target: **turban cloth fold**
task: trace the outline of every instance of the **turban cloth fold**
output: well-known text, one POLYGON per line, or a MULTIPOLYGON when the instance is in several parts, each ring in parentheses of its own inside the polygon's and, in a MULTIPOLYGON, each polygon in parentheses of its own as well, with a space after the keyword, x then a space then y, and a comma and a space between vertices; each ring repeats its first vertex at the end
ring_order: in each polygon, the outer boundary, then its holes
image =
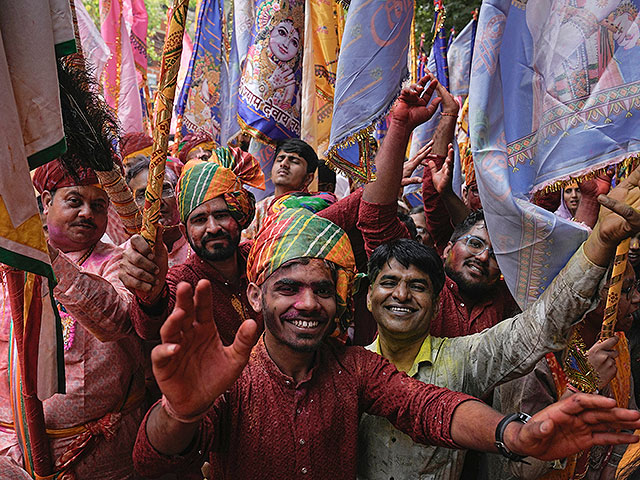
POLYGON ((333 193, 327 192, 319 192, 314 194, 303 192, 295 192, 280 196, 273 201, 269 208, 268 215, 277 214, 287 208, 304 208, 313 213, 317 213, 332 205, 337 201, 337 197, 333 193))
POLYGON ((137 155, 142 155, 151 156, 153 144, 153 140, 150 136, 143 133, 130 133, 124 135, 121 140, 121 155, 126 164, 127 159, 137 155))
POLYGON ((260 285, 281 266, 292 260, 300 258, 317 258, 331 262, 337 266, 336 290, 338 333, 346 331, 352 316, 352 306, 351 295, 355 274, 355 261, 351 245, 346 232, 330 221, 314 214, 304 208, 288 208, 275 215, 269 216, 251 248, 247 262, 247 276, 249 281, 260 285))
POLYGON ((255 199, 252 193, 243 188, 243 183, 264 190, 264 175, 257 160, 250 154, 233 147, 222 147, 213 150, 210 158, 206 161, 198 160, 191 160, 183 167, 181 176, 178 182, 178 207, 181 220, 185 225, 191 212, 202 203, 222 195, 231 214, 243 230, 251 224, 255 211, 255 199))
POLYGON ((178 157, 182 163, 187 163, 187 157, 190 151, 199 146, 206 150, 213 150, 218 146, 210 135, 205 132, 199 131, 190 133, 184 137, 182 142, 180 143, 178 157))
POLYGON ((75 176, 67 171, 58 158, 41 166, 36 169, 33 176, 33 185, 40 194, 45 190, 52 191, 62 187, 79 186, 96 186, 101 188, 97 175, 92 169, 79 167, 75 171, 75 176))

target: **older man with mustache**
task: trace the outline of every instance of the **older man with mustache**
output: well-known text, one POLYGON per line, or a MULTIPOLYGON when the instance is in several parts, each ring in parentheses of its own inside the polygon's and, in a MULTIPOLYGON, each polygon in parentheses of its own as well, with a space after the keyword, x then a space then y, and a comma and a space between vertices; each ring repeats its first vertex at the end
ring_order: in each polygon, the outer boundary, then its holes
MULTIPOLYGON (((118 279, 118 265, 122 257, 122 248, 99 241, 106 229, 109 200, 105 191, 101 189, 96 174, 87 168, 78 171, 75 178, 66 172, 60 161, 56 160, 36 169, 33 180, 36 189, 41 193, 49 234, 48 240, 53 269, 58 283, 52 292, 61 318, 67 394, 57 394, 43 402, 45 425, 49 434, 56 475, 72 478, 130 479, 134 477, 131 455, 137 427, 143 416, 144 384, 142 342, 133 330, 128 312, 132 296, 118 279)), ((11 314, 4 287, 0 280, 0 295, 5 301, 0 303, 0 369, 3 373, 0 385, 0 455, 11 456, 20 466, 30 458, 29 442, 16 432, 15 425, 22 425, 19 367, 12 353, 15 347, 11 331, 11 314)))

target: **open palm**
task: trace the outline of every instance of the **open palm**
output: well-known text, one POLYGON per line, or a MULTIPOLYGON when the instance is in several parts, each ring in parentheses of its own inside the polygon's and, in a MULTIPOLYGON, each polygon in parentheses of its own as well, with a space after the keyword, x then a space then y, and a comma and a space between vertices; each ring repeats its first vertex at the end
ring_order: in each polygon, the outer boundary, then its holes
POLYGON ((257 340, 257 324, 252 320, 248 320, 243 323, 237 333, 234 343, 227 347, 222 344, 213 318, 212 307, 212 292, 210 283, 205 280, 200 280, 194 292, 189 284, 183 282, 178 285, 176 293, 176 303, 173 311, 160 330, 162 344, 154 348, 151 355, 153 372, 160 389, 174 410, 182 416, 188 417, 202 413, 209 406, 237 380, 248 360, 250 352, 257 340))
POLYGON ((611 445, 637 442, 637 436, 618 432, 623 429, 636 429, 640 424, 640 412, 615 407, 615 400, 597 395, 575 394, 544 409, 535 415, 520 429, 515 446, 515 451, 544 460, 565 458, 577 452, 590 449, 593 445, 611 445))

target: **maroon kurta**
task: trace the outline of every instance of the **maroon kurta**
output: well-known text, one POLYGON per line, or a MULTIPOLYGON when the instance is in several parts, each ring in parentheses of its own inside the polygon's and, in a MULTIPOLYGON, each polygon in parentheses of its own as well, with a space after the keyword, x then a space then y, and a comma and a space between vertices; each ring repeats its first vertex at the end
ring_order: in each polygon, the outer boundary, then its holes
MULTIPOLYGON (((242 273, 240 285, 235 288, 224 279, 217 270, 193 253, 184 264, 170 268, 166 279, 168 288, 164 291, 160 301, 152 308, 145 307, 138 300, 131 303, 131 319, 136 331, 143 339, 155 341, 160 339, 159 330, 174 306, 177 284, 181 281, 189 282, 194 288, 199 279, 207 279, 212 283, 214 316, 223 344, 230 346, 243 319, 238 310, 247 318, 254 318, 262 331, 262 316, 254 312, 247 299, 246 292, 248 284, 246 276, 246 258, 253 242, 247 241, 239 245, 239 268, 242 273)), ((362 201, 362 188, 320 212, 319 215, 337 224, 351 235, 360 236, 359 228, 365 236, 364 248, 368 255, 380 244, 395 238, 408 237, 407 228, 396 218, 396 204, 386 205, 378 205, 362 201)), ((367 345, 372 341, 371 330, 375 333, 375 323, 366 309, 364 324, 368 333, 362 339, 362 345, 367 345)))
POLYGON ((430 327, 430 335, 437 337, 455 337, 468 335, 480 332, 495 325, 505 319, 514 316, 518 309, 517 305, 503 280, 498 280, 497 290, 484 301, 475 304, 469 313, 466 303, 460 295, 457 284, 447 276, 445 276, 445 283, 440 296, 440 308, 437 315, 433 320, 430 327))
POLYGON ((456 448, 449 431, 454 410, 461 403, 474 397, 420 382, 398 371, 383 357, 359 347, 345 347, 331 340, 323 344, 317 353, 313 367, 308 376, 298 384, 281 372, 268 355, 262 339, 252 352, 248 364, 232 388, 218 399, 202 423, 193 448, 183 456, 166 457, 158 453, 148 441, 145 418, 140 428, 133 455, 136 468, 143 476, 157 476, 164 472, 186 472, 200 467, 210 453, 212 465, 219 465, 221 472, 214 478, 245 479, 285 479, 306 478, 335 480, 356 478, 357 433, 360 414, 365 412, 386 417, 397 427, 419 442, 456 448))
POLYGON ((246 242, 239 245, 239 267, 241 274, 240 285, 235 288, 226 281, 214 267, 193 253, 184 264, 175 266, 169 269, 166 280, 168 288, 164 291, 162 297, 155 310, 148 310, 137 301, 131 302, 131 320, 137 333, 146 340, 160 340, 159 332, 162 325, 174 307, 177 284, 182 281, 187 282, 195 287, 200 279, 205 279, 211 281, 213 292, 213 306, 214 318, 223 344, 228 345, 232 344, 236 333, 244 318, 252 318, 258 322, 259 327, 262 331, 262 315, 254 312, 248 301, 246 293, 248 282, 246 275, 246 259, 251 246, 251 242, 246 242))

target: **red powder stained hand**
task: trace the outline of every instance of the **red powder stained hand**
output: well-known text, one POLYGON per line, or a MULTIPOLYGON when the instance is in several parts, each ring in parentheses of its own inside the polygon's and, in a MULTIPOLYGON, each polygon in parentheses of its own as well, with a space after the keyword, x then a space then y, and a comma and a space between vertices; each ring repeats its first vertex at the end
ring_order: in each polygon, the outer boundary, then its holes
POLYGON ((175 308, 162 327, 160 332, 162 344, 154 348, 151 355, 153 371, 159 387, 174 412, 182 417, 188 418, 206 411, 216 398, 230 388, 240 375, 248 360, 250 352, 257 341, 257 324, 252 320, 247 320, 240 326, 233 344, 227 347, 222 344, 213 318, 212 307, 212 291, 210 281, 199 280, 194 293, 189 283, 181 282, 177 287, 175 308))
POLYGON ((391 111, 391 120, 403 126, 409 134, 414 128, 430 119, 435 113, 438 105, 441 101, 440 97, 435 98, 428 103, 431 96, 438 85, 438 82, 432 74, 427 74, 417 82, 407 87, 403 88, 391 111))
POLYGON ((159 299, 163 290, 168 270, 168 253, 163 240, 162 227, 157 227, 156 240, 153 250, 141 235, 134 235, 131 239, 129 246, 125 251, 119 266, 118 276, 126 288, 136 295, 139 300, 148 305, 154 305, 159 299))
POLYGON ((454 155, 453 144, 448 144, 448 153, 447 157, 443 163, 441 168, 438 168, 434 160, 428 160, 428 168, 430 169, 432 180, 434 187, 438 193, 453 193, 452 183, 453 175, 453 165, 454 155))

